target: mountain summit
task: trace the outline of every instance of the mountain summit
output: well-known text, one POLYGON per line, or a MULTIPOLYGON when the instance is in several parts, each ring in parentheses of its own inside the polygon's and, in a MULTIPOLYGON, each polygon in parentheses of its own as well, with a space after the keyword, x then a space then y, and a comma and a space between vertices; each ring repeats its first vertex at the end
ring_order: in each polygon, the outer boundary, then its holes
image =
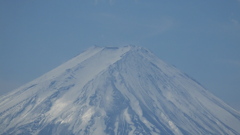
POLYGON ((5 135, 19 134, 58 135, 141 135, 196 135, 200 134, 227 135, 240 135, 240 114, 222 101, 207 91, 199 84, 173 66, 167 64, 146 49, 134 46, 126 46, 124 47, 93 47, 31 82, 0 98, 0 134, 5 135))

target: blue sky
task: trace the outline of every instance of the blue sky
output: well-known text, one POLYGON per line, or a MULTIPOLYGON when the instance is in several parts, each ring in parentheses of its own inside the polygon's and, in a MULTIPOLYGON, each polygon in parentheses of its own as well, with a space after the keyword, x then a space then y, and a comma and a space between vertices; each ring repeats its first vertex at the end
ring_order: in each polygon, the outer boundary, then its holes
POLYGON ((101 46, 122 46, 131 44, 147 48, 153 52, 160 58, 166 62, 175 66, 199 82, 206 88, 214 94, 236 109, 240 110, 240 22, 240 0, 230 0, 206 1, 198 0, 194 1, 164 0, 154 0, 150 1, 142 0, 73 0, 69 1, 57 0, 0 0, 0 96, 36 78, 82 52, 86 49, 94 45, 101 46))

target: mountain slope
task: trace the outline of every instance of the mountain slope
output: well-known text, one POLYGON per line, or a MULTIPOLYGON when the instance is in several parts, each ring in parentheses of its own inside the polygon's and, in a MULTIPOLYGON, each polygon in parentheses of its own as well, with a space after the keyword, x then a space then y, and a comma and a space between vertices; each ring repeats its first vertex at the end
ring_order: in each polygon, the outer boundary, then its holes
POLYGON ((111 134, 144 134, 180 134, 240 134, 240 114, 207 91, 203 87, 183 73, 173 67, 166 64, 144 48, 132 46, 124 47, 93 47, 53 70, 14 91, 0 99, 0 134, 82 134, 100 135, 111 134))

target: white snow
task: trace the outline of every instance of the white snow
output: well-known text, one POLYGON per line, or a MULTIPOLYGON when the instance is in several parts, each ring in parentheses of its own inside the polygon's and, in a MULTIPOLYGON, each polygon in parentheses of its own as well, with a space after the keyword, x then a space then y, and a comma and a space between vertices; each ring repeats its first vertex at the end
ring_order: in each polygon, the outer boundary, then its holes
POLYGON ((91 117, 94 113, 95 112, 93 108, 89 108, 83 115, 81 118, 84 124, 85 124, 89 121, 91 117))
POLYGON ((58 67, 7 95, 0 98, 0 134, 12 132, 15 133, 21 133, 20 126, 27 132, 29 130, 30 134, 38 134, 42 129, 50 124, 57 124, 68 125, 68 130, 76 134, 95 134, 104 135, 108 132, 113 132, 117 134, 124 132, 130 135, 137 134, 146 134, 145 131, 149 134, 156 135, 166 132, 169 134, 164 128, 168 128, 171 132, 177 135, 182 135, 184 130, 192 134, 240 134, 240 114, 224 103, 219 99, 207 91, 201 86, 190 78, 172 66, 167 64, 155 56, 149 51, 141 47, 129 46, 124 47, 93 47, 89 49, 58 67), (41 127, 36 129, 31 127, 33 124, 41 127))

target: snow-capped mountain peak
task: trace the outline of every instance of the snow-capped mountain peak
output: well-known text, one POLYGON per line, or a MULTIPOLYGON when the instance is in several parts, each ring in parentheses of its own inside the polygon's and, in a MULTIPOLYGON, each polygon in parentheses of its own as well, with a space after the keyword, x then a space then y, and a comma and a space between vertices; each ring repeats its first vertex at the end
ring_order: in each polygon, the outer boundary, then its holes
POLYGON ((130 135, 147 134, 185 134, 240 134, 240 114, 207 91, 200 85, 183 73, 174 67, 165 63, 145 48, 135 46, 115 47, 95 47, 91 48, 49 72, 5 96, 0 98, 0 134, 80 134, 99 135, 112 134, 130 135))

